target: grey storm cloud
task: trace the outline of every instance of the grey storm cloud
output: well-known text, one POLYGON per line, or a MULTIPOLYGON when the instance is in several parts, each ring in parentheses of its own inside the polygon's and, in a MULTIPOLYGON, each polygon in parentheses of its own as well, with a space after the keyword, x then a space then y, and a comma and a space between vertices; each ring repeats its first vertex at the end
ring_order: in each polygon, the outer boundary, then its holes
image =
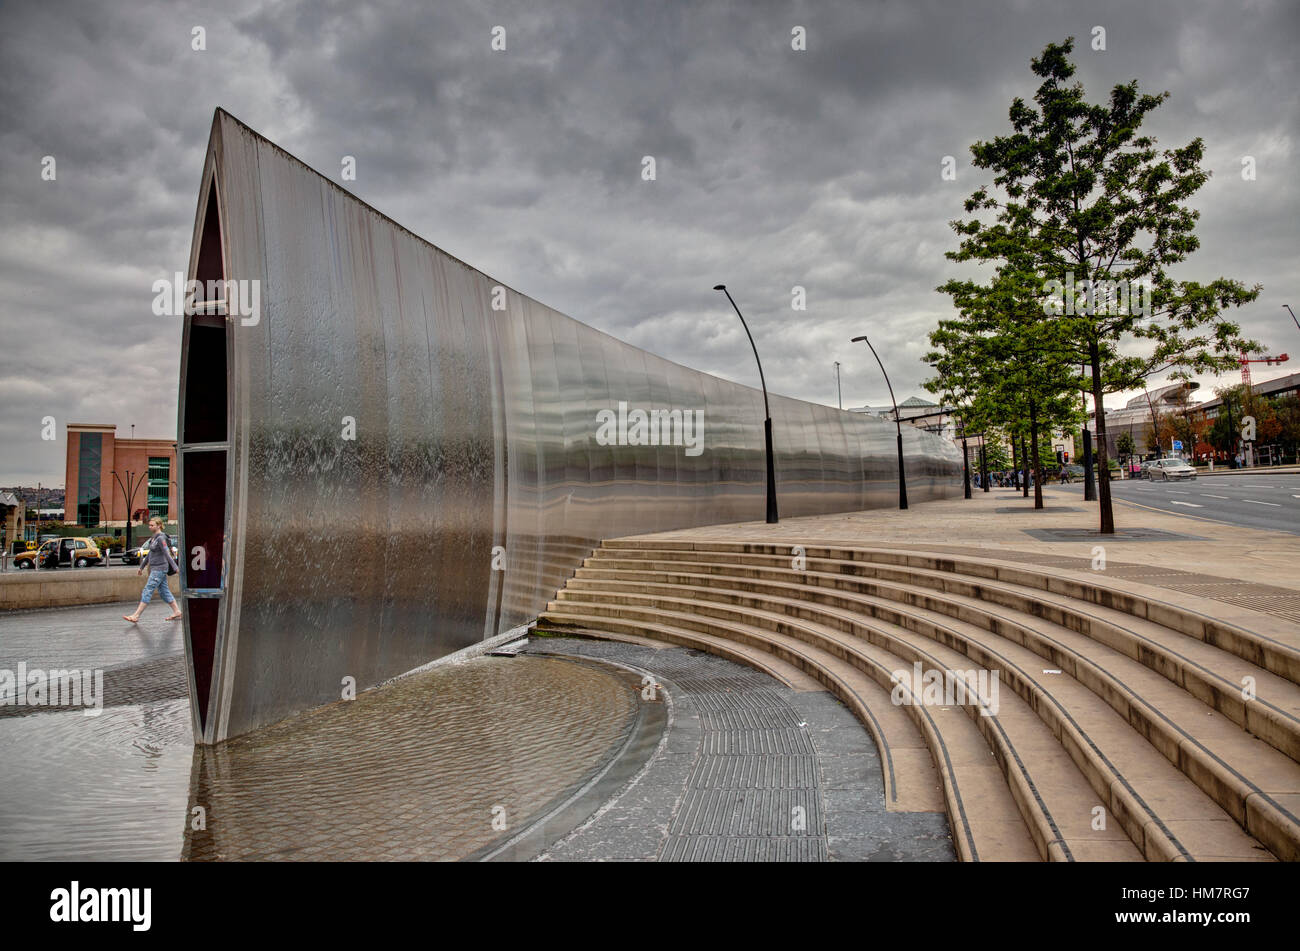
POLYGON ((727 282, 751 322, 773 391, 834 405, 833 361, 842 362, 845 405, 882 404, 888 395, 868 352, 848 338, 870 333, 902 397, 921 392, 927 334, 952 308, 933 288, 959 270, 942 256, 956 244, 948 224, 985 176, 969 164, 970 144, 1006 132, 1009 102, 1036 89, 1028 61, 1048 43, 1075 36, 1079 78, 1097 102, 1119 81, 1173 94, 1148 125, 1166 148, 1203 137, 1213 178, 1197 197, 1202 248, 1177 274, 1190 279, 1223 276, 1265 285, 1260 300, 1235 314, 1271 351, 1300 350, 1300 337, 1283 310, 1296 283, 1298 73, 1293 52, 1300 7, 1286 2, 856 2, 511 2, 235 3, 217 5, 8 2, 0 10, 0 405, 0 484, 62 481, 62 443, 41 441, 41 420, 112 422, 146 436, 174 436, 180 323, 151 314, 152 282, 185 267, 211 111, 220 105, 335 181, 345 154, 358 162, 352 192, 418 234, 521 291, 611 334, 690 366, 753 385, 758 380, 743 332, 713 284, 727 282), (790 309, 792 286, 807 288, 808 311, 790 309), (657 181, 641 181, 641 158, 656 158, 657 181), (41 181, 44 155, 56 157, 58 180, 41 181), (807 29, 807 51, 790 49, 792 27, 807 29), (490 50, 491 29, 505 27, 507 51, 490 50), (1106 28, 1106 51, 1089 49, 1093 27, 1106 28), (941 160, 955 157, 957 181, 941 180, 941 160), (1257 160, 1256 181, 1240 177, 1244 155, 1257 160), (207 50, 191 50, 193 27, 205 28, 207 50))

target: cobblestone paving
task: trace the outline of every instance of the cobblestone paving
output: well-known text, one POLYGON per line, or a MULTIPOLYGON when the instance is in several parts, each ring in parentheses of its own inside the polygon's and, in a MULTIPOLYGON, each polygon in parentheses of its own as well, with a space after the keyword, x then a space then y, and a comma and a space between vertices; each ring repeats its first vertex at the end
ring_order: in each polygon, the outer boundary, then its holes
MULTIPOLYGON (((107 708, 178 699, 188 699, 187 673, 183 653, 127 664, 103 670, 103 694, 100 705, 107 708)), ((76 706, 48 703, 42 705, 22 704, 0 704, 0 718, 78 709, 87 705, 76 706)))
MULTIPOLYGON (((98 605, 25 612, 0 613, 0 669, 17 672, 24 663, 28 672, 57 670, 103 670, 104 692, 102 704, 104 708, 188 698, 182 630, 176 623, 163 620, 168 609, 160 603, 152 604, 140 623, 133 625, 121 619, 135 604, 98 605)), ((20 705, 0 702, 0 719, 73 708, 47 702, 39 705, 20 705)))
POLYGON ((35 611, 0 612, 0 668, 14 670, 19 662, 25 662, 29 668, 107 668, 156 657, 183 653, 183 633, 179 623, 164 621, 168 607, 155 597, 138 624, 133 625, 121 618, 135 607, 134 603, 96 605, 35 611))
POLYGON ((826 691, 797 692, 754 670, 687 648, 656 649, 627 644, 564 638, 533 638, 527 652, 588 655, 652 672, 665 689, 672 706, 672 722, 663 744, 645 770, 589 820, 540 856, 545 861, 955 861, 945 816, 933 813, 889 813, 885 811, 880 760, 873 741, 851 713, 826 691))

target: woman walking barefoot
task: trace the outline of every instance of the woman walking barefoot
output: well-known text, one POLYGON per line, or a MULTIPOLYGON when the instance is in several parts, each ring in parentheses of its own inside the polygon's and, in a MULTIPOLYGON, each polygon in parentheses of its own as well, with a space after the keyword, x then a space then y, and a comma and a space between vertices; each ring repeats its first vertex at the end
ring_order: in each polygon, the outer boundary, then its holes
POLYGON ((137 572, 137 576, 142 575, 147 563, 149 570, 149 577, 143 590, 140 603, 132 614, 124 615, 123 619, 133 623, 137 622, 146 607, 150 602, 155 591, 160 591, 164 601, 172 606, 173 613, 164 619, 171 621, 180 619, 182 615, 178 603, 168 587, 167 580, 169 569, 179 570, 170 552, 170 540, 163 531, 163 520, 155 515, 149 522, 151 537, 146 544, 148 555, 146 561, 142 562, 137 572))

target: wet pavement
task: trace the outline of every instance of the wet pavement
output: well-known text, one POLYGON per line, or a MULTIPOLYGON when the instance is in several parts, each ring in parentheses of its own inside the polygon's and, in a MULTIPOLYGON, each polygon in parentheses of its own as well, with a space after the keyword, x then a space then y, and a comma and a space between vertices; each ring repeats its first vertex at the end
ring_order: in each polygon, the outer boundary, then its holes
POLYGON ((126 630, 120 605, 0 615, 0 667, 102 666, 106 704, 98 717, 76 710, 0 707, 0 757, 7 769, 0 793, 0 860, 450 860, 485 857, 554 860, 722 861, 953 860, 951 841, 941 813, 887 813, 875 745, 853 716, 826 691, 795 691, 757 671, 694 651, 562 638, 535 638, 517 658, 481 657, 440 666, 211 748, 194 748, 178 630, 158 617, 126 630), (639 677, 645 671, 662 686, 649 732, 639 677))
POLYGON ((170 610, 157 597, 136 625, 123 620, 121 616, 134 610, 135 603, 108 604, 34 611, 0 612, 0 669, 14 669, 20 661, 31 667, 107 667, 170 655, 183 655, 183 634, 180 624, 163 620, 170 610))
POLYGON ((880 758, 872 739, 848 709, 826 690, 796 691, 758 671, 695 650, 543 636, 529 641, 529 655, 552 653, 597 658, 647 672, 663 687, 671 711, 666 736, 646 766, 587 820, 538 856, 542 861, 956 861, 947 821, 942 813, 886 811, 880 758))
POLYGON ((32 708, 0 718, 0 755, 7 772, 0 793, 0 859, 146 859, 159 860, 300 859, 457 859, 509 836, 555 798, 578 787, 607 761, 631 726, 638 698, 627 684, 598 667, 550 657, 481 658, 439 667, 212 748, 193 748, 178 629, 160 618, 126 630, 119 605, 0 616, 0 667, 102 666, 109 705, 97 716, 32 708))

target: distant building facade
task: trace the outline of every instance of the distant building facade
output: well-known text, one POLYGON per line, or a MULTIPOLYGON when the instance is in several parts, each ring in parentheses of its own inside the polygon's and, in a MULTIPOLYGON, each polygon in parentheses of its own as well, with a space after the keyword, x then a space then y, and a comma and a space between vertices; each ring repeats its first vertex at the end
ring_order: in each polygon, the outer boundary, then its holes
MULTIPOLYGON (((900 421, 915 428, 938 435, 956 443, 961 443, 956 419, 951 410, 931 401, 916 397, 910 397, 898 405, 898 416, 900 421)), ((892 422, 895 418, 893 406, 872 407, 868 405, 860 407, 850 408, 849 412, 869 414, 892 422)))
POLYGON ((69 423, 67 429, 65 500, 65 520, 88 528, 124 526, 128 517, 135 523, 157 515, 174 522, 177 517, 176 466, 176 445, 174 439, 120 439, 113 424, 69 423), (128 511, 127 489, 132 492, 128 511))
MULTIPOLYGON (((1300 394, 1300 373, 1294 373, 1274 379, 1253 384, 1251 390, 1254 395, 1272 398, 1300 394)), ((1205 419, 1209 420, 1216 419, 1223 407, 1223 402, 1222 398, 1217 397, 1200 405, 1196 408, 1204 414, 1205 419)))
MULTIPOLYGON (((1152 455, 1150 444, 1156 418, 1169 413, 1195 415, 1201 411, 1201 404, 1191 402, 1191 394, 1200 387, 1197 382, 1179 382, 1143 393, 1130 399, 1123 408, 1105 410, 1105 419, 1108 457, 1119 459, 1117 441, 1122 432, 1132 436, 1136 456, 1152 455)), ((1170 451, 1166 445, 1163 451, 1170 451)))
POLYGON ((10 492, 0 491, 0 532, 3 536, 2 543, 5 549, 9 549, 13 541, 24 539, 26 523, 25 514, 25 504, 22 498, 10 492))

